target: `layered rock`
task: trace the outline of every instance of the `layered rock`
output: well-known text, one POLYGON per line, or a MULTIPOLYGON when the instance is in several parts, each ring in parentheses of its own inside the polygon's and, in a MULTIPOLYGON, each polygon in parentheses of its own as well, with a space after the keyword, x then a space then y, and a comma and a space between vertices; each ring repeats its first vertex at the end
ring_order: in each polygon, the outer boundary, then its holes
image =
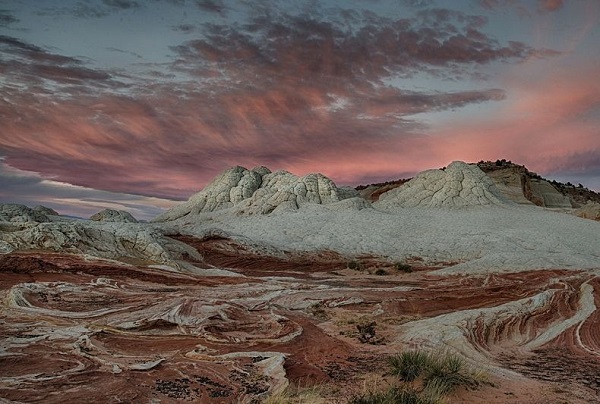
POLYGON ((119 210, 109 209, 105 209, 91 216, 89 220, 98 221, 109 222, 132 223, 137 223, 138 221, 128 212, 119 210))
POLYGON ((201 213, 233 208, 239 214, 267 214, 274 211, 295 210, 306 204, 331 204, 346 199, 359 196, 357 192, 350 188, 339 188, 328 178, 321 174, 310 174, 300 177, 285 171, 272 172, 263 166, 249 170, 243 167, 237 166, 223 172, 201 191, 190 198, 187 202, 171 209, 158 217, 153 221, 172 221, 190 215, 194 216, 201 213))
POLYGON ((471 165, 457 161, 452 163, 445 169, 424 171, 400 187, 391 190, 381 195, 375 206, 384 208, 399 207, 446 207, 450 208, 483 205, 504 205, 510 202, 502 196, 491 179, 475 165, 471 165))
POLYGON ((499 160, 496 162, 479 162, 478 165, 494 182, 501 194, 510 200, 520 204, 532 204, 543 207, 569 209, 582 203, 585 204, 587 198, 596 196, 594 192, 588 190, 583 188, 577 188, 555 182, 552 183, 544 179, 537 174, 529 171, 526 167, 503 160, 499 160))
POLYGON ((593 220, 600 221, 600 203, 592 202, 590 201, 585 205, 573 211, 573 214, 579 217, 593 220))
POLYGON ((531 179, 531 190, 534 200, 541 200, 542 202, 541 206, 552 208, 560 208, 569 209, 573 207, 572 203, 570 198, 559 191, 548 181, 541 179, 531 179))

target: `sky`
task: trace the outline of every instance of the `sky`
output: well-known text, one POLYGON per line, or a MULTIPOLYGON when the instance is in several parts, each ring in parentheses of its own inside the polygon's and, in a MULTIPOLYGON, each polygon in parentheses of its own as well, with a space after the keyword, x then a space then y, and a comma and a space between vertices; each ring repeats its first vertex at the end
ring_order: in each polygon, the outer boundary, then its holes
POLYGON ((409 177, 420 171, 445 166, 452 161, 511 160, 549 178, 600 189, 600 1, 592 0, 147 0, 1 0, 0 5, 0 203, 44 204, 63 214, 87 216, 107 207, 126 210, 146 220, 202 189, 215 175, 232 166, 268 166, 272 171, 284 169, 298 175, 320 171, 341 185, 356 185, 409 177))

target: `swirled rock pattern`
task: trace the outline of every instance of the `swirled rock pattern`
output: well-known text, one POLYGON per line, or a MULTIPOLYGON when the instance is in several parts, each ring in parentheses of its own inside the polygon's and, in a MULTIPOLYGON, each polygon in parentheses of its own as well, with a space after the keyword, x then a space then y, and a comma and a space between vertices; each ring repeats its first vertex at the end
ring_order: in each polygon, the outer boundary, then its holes
POLYGON ((184 274, 144 265, 125 265, 110 261, 85 259, 73 254, 38 252, 14 252, 0 256, 0 397, 19 402, 97 401, 176 402, 255 402, 282 391, 290 384, 326 386, 314 400, 346 402, 377 374, 384 379, 386 355, 415 348, 452 350, 485 371, 494 384, 475 391, 460 390, 452 399, 461 402, 558 402, 591 403, 600 391, 598 380, 600 348, 597 325, 600 320, 600 274, 595 271, 546 270, 480 275, 439 275, 438 269, 453 263, 425 266, 418 256, 408 260, 414 272, 399 272, 391 261, 375 256, 351 257, 359 264, 356 270, 347 268, 349 258, 332 251, 315 252, 267 250, 258 245, 244 244, 215 233, 203 239, 178 235, 171 242, 185 244, 203 258, 203 264, 236 272, 238 276, 184 274), (365 337, 359 325, 370 324, 373 330, 365 337))

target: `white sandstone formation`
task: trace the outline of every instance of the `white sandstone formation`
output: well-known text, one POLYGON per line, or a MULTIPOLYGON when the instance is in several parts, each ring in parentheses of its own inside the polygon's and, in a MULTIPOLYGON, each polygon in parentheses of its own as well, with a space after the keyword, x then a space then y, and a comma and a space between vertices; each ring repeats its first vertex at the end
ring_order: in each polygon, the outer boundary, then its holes
POLYGON ((350 188, 339 188, 328 178, 321 174, 309 174, 301 178, 286 171, 272 172, 263 166, 249 170, 243 167, 237 166, 223 172, 201 191, 191 197, 187 202, 173 208, 156 218, 154 222, 171 221, 190 215, 194 216, 204 212, 211 212, 235 207, 235 213, 248 215, 259 214, 267 214, 275 211, 296 210, 303 205, 310 203, 317 204, 331 204, 346 199, 359 196, 357 192, 350 188))
POLYGON ((128 212, 119 210, 109 209, 105 209, 91 216, 89 220, 98 221, 110 222, 133 223, 139 222, 128 212))
POLYGON ((24 205, 16 204, 0 204, 0 221, 5 222, 15 222, 19 223, 26 222, 48 222, 49 220, 46 213, 40 210, 32 209, 24 205))
POLYGON ((59 216, 59 213, 55 211, 55 210, 45 206, 41 205, 38 205, 34 207, 33 210, 37 212, 40 212, 48 216, 59 216))
POLYGON ((445 169, 435 169, 422 172, 406 183, 381 195, 378 202, 373 205, 384 209, 398 207, 439 207, 456 208, 481 205, 503 205, 511 203, 501 195, 490 178, 475 165, 470 165, 456 160, 445 169))
POLYGON ((593 220, 600 221, 600 203, 588 201, 588 203, 573 211, 573 214, 579 217, 593 220))
POLYGON ((570 198, 559 191, 548 181, 540 179, 531 179, 531 190, 534 197, 536 197, 543 202, 543 206, 549 208, 556 208, 571 209, 573 206, 570 198))
POLYGON ((44 250, 87 255, 100 258, 120 260, 125 260, 133 258, 151 264, 163 264, 179 268, 177 262, 185 254, 201 261, 202 257, 198 254, 196 250, 182 243, 164 236, 164 232, 148 225, 140 224, 116 223, 102 223, 78 221, 70 222, 40 223, 25 223, 4 228, 0 233, 0 253, 6 253, 17 250, 44 250))

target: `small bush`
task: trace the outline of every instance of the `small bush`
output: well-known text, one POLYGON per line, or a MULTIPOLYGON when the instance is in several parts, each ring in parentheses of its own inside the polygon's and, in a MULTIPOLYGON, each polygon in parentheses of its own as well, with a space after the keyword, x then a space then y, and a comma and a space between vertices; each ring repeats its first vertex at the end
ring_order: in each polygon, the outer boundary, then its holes
POLYGON ((387 273, 384 269, 380 268, 375 271, 375 275, 383 276, 388 274, 387 273))
POLYGON ((361 264, 357 261, 350 261, 347 265, 348 268, 354 270, 361 270, 362 268, 361 264))
POLYGON ((409 273, 413 272, 411 265, 400 262, 396 262, 394 265, 395 269, 401 272, 404 272, 409 273))

